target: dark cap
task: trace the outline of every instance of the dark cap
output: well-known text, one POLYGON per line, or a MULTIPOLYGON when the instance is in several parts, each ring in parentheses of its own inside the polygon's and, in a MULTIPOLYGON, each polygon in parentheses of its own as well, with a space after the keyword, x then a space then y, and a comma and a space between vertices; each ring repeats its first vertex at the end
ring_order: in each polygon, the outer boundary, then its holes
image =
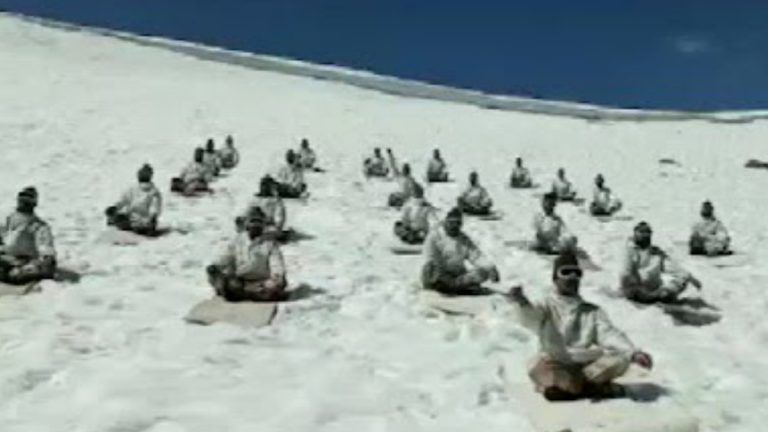
POLYGON ((651 227, 647 222, 643 221, 641 221, 634 227, 634 231, 652 231, 651 227))
POLYGON ((38 197, 38 193, 35 187, 27 187, 23 189, 18 193, 18 198, 23 199, 29 199, 36 200, 38 197))

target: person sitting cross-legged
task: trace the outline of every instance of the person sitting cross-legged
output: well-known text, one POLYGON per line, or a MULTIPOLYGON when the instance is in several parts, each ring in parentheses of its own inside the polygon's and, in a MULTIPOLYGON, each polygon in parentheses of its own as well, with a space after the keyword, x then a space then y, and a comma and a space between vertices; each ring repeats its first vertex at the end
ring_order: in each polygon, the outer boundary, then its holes
POLYGON ((474 294, 482 292, 482 284, 489 280, 495 282, 499 282, 499 274, 496 266, 487 259, 471 239, 462 231, 463 217, 460 209, 454 208, 447 215, 444 222, 433 228, 425 241, 424 250, 425 262, 422 268, 422 284, 424 288, 451 295, 474 294))
POLYGON ((218 150, 219 159, 221 164, 221 168, 230 170, 234 168, 238 165, 240 160, 240 156, 238 151, 234 145, 234 138, 230 135, 226 137, 225 144, 223 148, 218 150))
POLYGON ((562 218, 554 211, 557 204, 557 198, 555 194, 550 192, 546 194, 542 197, 542 212, 535 216, 533 224, 535 235, 532 249, 540 253, 547 254, 557 254, 565 250, 575 250, 577 243, 577 238, 569 232, 562 218))
POLYGON ((467 187, 462 193, 457 200, 458 207, 465 213, 472 215, 490 215, 493 202, 486 189, 480 184, 477 172, 472 172, 469 176, 469 183, 467 187))
POLYGON ((162 207, 162 200, 161 193, 152 182, 153 170, 150 165, 145 164, 138 170, 137 175, 138 184, 127 190, 116 204, 106 208, 107 224, 114 226, 121 230, 130 231, 143 235, 154 235, 157 231, 157 223, 162 207))
POLYGON ((649 370, 653 364, 652 356, 637 348, 623 332, 616 328, 601 308, 584 300, 579 293, 583 273, 576 256, 571 252, 565 252, 557 257, 554 262, 552 275, 555 291, 540 303, 531 303, 520 286, 511 288, 508 296, 514 305, 522 324, 538 334, 540 350, 534 365, 528 373, 538 392, 551 401, 574 400, 584 398, 608 398, 625 396, 627 390, 612 381, 625 374, 632 362, 649 370))
POLYGON ((430 218, 434 217, 435 209, 424 197, 424 192, 422 186, 418 185, 414 188, 412 197, 406 202, 402 208, 402 218, 395 223, 394 228, 395 235, 407 244, 422 244, 427 236, 430 226, 430 218))
POLYGON ((566 177, 565 171, 563 168, 559 168, 557 172, 557 177, 553 182, 551 192, 554 193, 558 200, 563 201, 575 201, 577 193, 573 188, 572 184, 566 177))
POLYGON ((510 177, 510 186, 513 188, 529 188, 533 187, 533 183, 528 168, 524 167, 522 158, 517 157, 515 161, 515 167, 514 167, 510 177))
POLYGON ((276 179, 278 185, 277 188, 279 195, 284 198, 299 198, 306 193, 307 186, 304 180, 303 168, 298 164, 298 157, 293 150, 288 150, 286 154, 286 164, 280 168, 277 174, 276 179))
POLYGON ((446 164, 441 155, 439 149, 435 149, 433 152, 433 158, 429 161, 427 169, 427 181, 431 183, 440 182, 447 182, 449 177, 446 164))
POLYGON ((251 213, 257 209, 264 214, 266 226, 264 236, 272 238, 282 242, 287 241, 290 233, 285 227, 287 217, 285 205, 282 199, 278 194, 278 185, 271 176, 267 175, 262 178, 259 191, 243 213, 235 219, 238 232, 245 229, 245 222, 251 213))
POLYGON ((18 193, 16 210, 0 225, 0 281, 11 284, 24 284, 41 280, 53 278, 57 267, 54 240, 50 226, 35 213, 35 209, 38 203, 38 191, 33 187, 27 187, 18 193))
POLYGON ((730 246, 730 236, 725 226, 715 215, 714 207, 710 201, 706 201, 702 204, 700 213, 701 218, 693 227, 689 242, 689 250, 691 255, 705 255, 709 256, 726 255, 731 253, 730 246))
POLYGON ((223 254, 212 264, 207 267, 207 271, 209 282, 217 294, 228 301, 276 301, 284 299, 286 295, 285 291, 287 286, 285 265, 282 254, 277 243, 273 240, 267 239, 263 234, 266 227, 266 217, 257 207, 244 223, 244 231, 238 234, 227 246, 223 254))
POLYGON ((386 161, 381 154, 381 150, 378 147, 374 149, 372 157, 366 158, 363 164, 363 172, 366 177, 387 177, 389 173, 389 169, 386 161))
POLYGON ((208 169, 204 164, 205 150, 202 148, 196 148, 194 152, 193 160, 183 171, 180 177, 176 177, 171 180, 171 191, 179 193, 185 196, 193 196, 201 192, 210 192, 209 186, 213 178, 208 169))
POLYGON ((611 189, 606 186, 604 178, 601 174, 598 174, 595 179, 595 188, 593 196, 593 200, 590 204, 590 213, 594 216, 609 216, 619 211, 622 207, 622 202, 612 194, 611 189))
POLYGON ((628 243, 623 267, 620 276, 620 285, 622 293, 626 298, 639 303, 667 303, 676 301, 680 295, 686 290, 689 284, 701 289, 702 285, 700 281, 676 262, 661 249, 652 243, 652 230, 649 224, 641 221, 634 229, 633 237, 628 243))

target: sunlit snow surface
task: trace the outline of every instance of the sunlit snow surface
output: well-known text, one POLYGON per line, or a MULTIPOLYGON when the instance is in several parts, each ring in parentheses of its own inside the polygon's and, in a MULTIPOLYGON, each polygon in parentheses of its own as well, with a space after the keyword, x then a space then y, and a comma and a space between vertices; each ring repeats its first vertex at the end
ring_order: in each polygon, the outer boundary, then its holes
POLYGON ((31 431, 136 432, 217 431, 530 431, 521 407, 506 394, 498 371, 524 378, 526 360, 535 352, 536 340, 502 313, 479 320, 432 316, 418 300, 416 285, 421 257, 391 255, 391 224, 398 214, 383 207, 394 183, 364 181, 359 171, 362 158, 375 146, 390 147, 421 176, 432 148, 440 147, 458 183, 429 187, 427 197, 444 210, 452 204, 470 170, 476 169, 505 217, 501 222, 466 221, 466 230, 499 266, 504 282, 498 288, 521 282, 535 298, 549 290, 549 261, 505 245, 505 241, 529 238, 538 203, 531 192, 513 192, 505 187, 515 155, 525 157, 539 183, 548 184, 557 168, 563 165, 583 195, 590 195, 593 175, 601 171, 635 220, 598 223, 573 206, 561 206, 559 211, 604 271, 587 273, 583 296, 602 305, 636 343, 655 355, 660 383, 701 420, 704 431, 760 431, 768 420, 768 260, 767 173, 742 168, 747 158, 768 158, 768 122, 734 125, 703 122, 598 122, 488 110, 462 105, 389 96, 344 85, 212 63, 97 36, 53 30, 0 15, 0 207, 11 212, 18 189, 35 184, 41 192, 39 213, 53 225, 61 264, 84 272, 80 284, 44 283, 42 294, 0 299, 0 423, 4 432, 31 431), (279 164, 285 151, 304 137, 309 137, 328 173, 307 176, 312 194, 307 203, 289 202, 289 222, 315 238, 284 247, 291 282, 309 284, 325 292, 282 307, 273 327, 247 331, 224 325, 201 327, 185 324, 182 318, 195 303, 211 295, 202 270, 234 230, 232 218, 256 189, 259 177, 279 164), (166 194, 163 223, 192 231, 122 248, 97 242, 103 231, 103 209, 134 181, 136 169, 145 161, 155 165, 157 183, 165 192, 169 180, 190 160, 192 149, 210 136, 220 139, 234 133, 244 161, 230 176, 215 183, 216 196, 190 201, 166 194), (703 296, 724 310, 725 320, 707 327, 679 327, 655 309, 640 310, 603 294, 601 287, 615 286, 623 245, 635 221, 651 222, 657 243, 674 254, 705 283, 703 296), (733 236, 736 251, 745 255, 742 266, 725 268, 685 256, 684 242, 703 199, 711 199, 733 236), (675 158, 681 166, 658 164, 660 158, 675 158))

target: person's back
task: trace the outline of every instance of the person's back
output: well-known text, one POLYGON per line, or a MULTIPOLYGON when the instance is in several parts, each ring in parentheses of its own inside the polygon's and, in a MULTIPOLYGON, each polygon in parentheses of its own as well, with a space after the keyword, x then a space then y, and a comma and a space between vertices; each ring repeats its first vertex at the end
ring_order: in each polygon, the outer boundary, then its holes
POLYGON ((300 187, 304 182, 303 173, 302 169, 293 164, 288 163, 281 167, 277 174, 276 179, 279 183, 290 186, 296 188, 300 187))
POLYGON ((202 181, 203 182, 209 182, 211 179, 210 173, 209 171, 202 162, 194 161, 194 160, 188 164, 182 172, 181 178, 185 184, 202 181))
POLYGON ((256 195, 249 205, 249 210, 255 207, 259 207, 263 212, 265 214, 267 226, 279 231, 283 230, 286 218, 286 212, 283 200, 278 196, 262 196, 256 195))
POLYGON ((282 272, 282 260, 278 259, 280 252, 276 243, 272 241, 261 238, 253 240, 248 236, 247 232, 240 232, 230 242, 224 255, 219 259, 219 263, 223 265, 231 265, 234 270, 234 275, 248 281, 259 282, 267 279, 271 277, 275 271, 282 272))

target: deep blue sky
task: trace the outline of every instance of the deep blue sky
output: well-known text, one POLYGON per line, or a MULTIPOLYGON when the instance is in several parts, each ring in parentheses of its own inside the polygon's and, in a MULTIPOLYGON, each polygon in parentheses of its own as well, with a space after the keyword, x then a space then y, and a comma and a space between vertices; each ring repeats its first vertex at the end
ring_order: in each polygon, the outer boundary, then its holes
POLYGON ((602 104, 610 106, 699 110, 768 108, 768 0, 643 0, 463 0, 121 0, 0 0, 0 9, 72 22, 200 42, 217 46, 369 70, 377 73, 490 92, 602 104))

